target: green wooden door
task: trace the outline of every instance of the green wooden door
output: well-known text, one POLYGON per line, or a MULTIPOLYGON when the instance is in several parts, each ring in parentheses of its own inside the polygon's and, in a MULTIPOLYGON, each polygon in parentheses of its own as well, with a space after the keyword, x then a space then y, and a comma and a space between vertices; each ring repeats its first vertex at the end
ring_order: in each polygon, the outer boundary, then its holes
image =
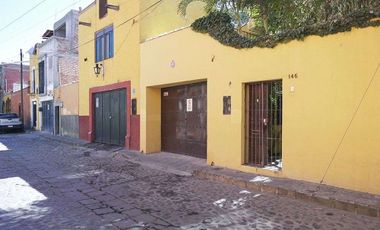
POLYGON ((95 139, 96 142, 121 146, 125 145, 126 125, 126 90, 113 90, 115 91, 110 91, 99 93, 94 94, 94 117, 95 139))

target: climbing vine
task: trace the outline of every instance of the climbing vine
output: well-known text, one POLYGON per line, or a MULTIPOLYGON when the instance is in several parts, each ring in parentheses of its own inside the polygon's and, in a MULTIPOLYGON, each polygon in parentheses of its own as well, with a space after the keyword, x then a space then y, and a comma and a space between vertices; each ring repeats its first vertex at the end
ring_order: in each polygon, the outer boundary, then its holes
POLYGON ((230 15, 222 12, 210 12, 207 16, 197 19, 192 25, 192 29, 197 32, 203 33, 207 33, 216 40, 225 45, 240 49, 244 48, 261 47, 273 48, 279 44, 288 42, 292 40, 301 40, 308 36, 313 35, 324 36, 341 32, 350 31, 353 27, 360 28, 373 26, 374 27, 380 26, 380 9, 378 8, 370 11, 366 10, 359 10, 341 17, 336 17, 324 22, 317 23, 310 25, 306 25, 295 29, 287 30, 273 34, 258 35, 252 36, 244 36, 238 33, 235 28, 230 15))

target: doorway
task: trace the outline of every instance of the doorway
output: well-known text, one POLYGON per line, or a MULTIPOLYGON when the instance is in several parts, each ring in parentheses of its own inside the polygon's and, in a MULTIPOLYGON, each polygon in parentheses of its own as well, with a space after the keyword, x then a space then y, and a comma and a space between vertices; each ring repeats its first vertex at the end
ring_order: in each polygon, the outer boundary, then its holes
POLYGON ((125 139, 127 131, 126 128, 126 92, 125 88, 120 90, 115 90, 97 93, 93 94, 94 119, 95 137, 95 142, 123 146, 125 145, 125 139))
POLYGON ((246 137, 245 146, 245 164, 262 167, 267 166, 276 166, 281 169, 282 165, 282 80, 277 80, 275 81, 269 81, 245 84, 245 93, 246 108, 245 117, 246 137))
POLYGON ((37 124, 37 105, 36 101, 33 101, 32 110, 32 128, 36 128, 37 124))
POLYGON ((54 122, 53 117, 54 119, 53 106, 53 101, 46 101, 42 102, 42 131, 47 131, 45 132, 53 133, 54 131, 54 122))
POLYGON ((207 83, 205 82, 178 86, 167 88, 163 88, 161 91, 161 141, 162 151, 163 151, 188 155, 200 158, 207 158, 207 83))
POLYGON ((54 114, 55 122, 55 135, 59 135, 60 133, 60 108, 59 106, 55 106, 55 116, 54 114))

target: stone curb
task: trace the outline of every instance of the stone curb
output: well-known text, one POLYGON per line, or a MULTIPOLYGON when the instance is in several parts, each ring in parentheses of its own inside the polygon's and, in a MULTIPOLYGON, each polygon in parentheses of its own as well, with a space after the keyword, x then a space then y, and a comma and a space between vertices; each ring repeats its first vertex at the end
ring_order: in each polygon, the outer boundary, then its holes
POLYGON ((269 183, 251 182, 243 179, 225 175, 222 175, 203 170, 196 170, 193 172, 193 176, 203 179, 235 185, 245 189, 249 189, 272 194, 286 197, 294 199, 317 204, 332 208, 338 209, 372 217, 376 217, 380 219, 380 207, 377 208, 358 203, 354 201, 350 202, 329 197, 323 196, 314 195, 274 185, 268 184, 269 183))
MULTIPOLYGON (((243 179, 231 176, 221 174, 213 173, 207 170, 198 170, 193 171, 192 175, 198 178, 234 185, 246 189, 254 190, 269 193, 275 195, 282 196, 298 200, 317 204, 322 205, 326 207, 338 209, 372 217, 376 217, 380 219, 380 207, 374 207, 359 203, 354 201, 350 202, 345 200, 339 200, 332 197, 311 194, 279 186, 277 186, 274 184, 255 182, 251 182, 243 179)), ((46 134, 40 134, 39 135, 44 138, 74 146, 82 146, 88 142, 83 141, 67 140, 59 136, 57 137, 46 134)), ((175 174, 175 172, 170 172, 175 174)))
POLYGON ((171 167, 165 167, 161 165, 159 165, 152 163, 146 163, 146 162, 133 159, 129 158, 126 158, 126 160, 131 162, 134 163, 139 164, 146 167, 160 171, 168 173, 173 174, 180 176, 184 176, 189 177, 187 176, 192 176, 192 174, 188 172, 184 171, 182 171, 170 168, 171 167))
POLYGON ((39 133, 38 135, 44 138, 55 141, 63 143, 68 145, 75 146, 82 146, 88 143, 89 142, 84 141, 77 139, 79 140, 73 140, 62 138, 62 136, 54 136, 49 134, 45 134, 39 133))

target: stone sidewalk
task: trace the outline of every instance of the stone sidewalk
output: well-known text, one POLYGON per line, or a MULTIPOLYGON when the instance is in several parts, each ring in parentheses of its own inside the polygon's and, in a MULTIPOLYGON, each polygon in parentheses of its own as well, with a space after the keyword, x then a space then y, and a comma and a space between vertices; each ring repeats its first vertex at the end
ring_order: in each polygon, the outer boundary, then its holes
MULTIPOLYGON (((153 154, 142 154, 138 152, 128 151, 116 147, 114 151, 120 153, 128 160, 154 169, 182 176, 195 176, 199 178, 236 185, 242 188, 265 192, 298 200, 314 203, 328 207, 356 213, 363 215, 380 218, 380 196, 359 192, 344 189, 326 185, 296 180, 263 176, 255 174, 242 172, 225 168, 208 166, 205 160, 182 155, 162 152, 153 154)), ((45 138, 52 138, 59 141, 64 140, 65 143, 70 142, 75 145, 81 144, 85 146, 91 145, 95 146, 100 144, 89 144, 73 139, 71 140, 66 138, 62 139, 59 137, 43 134, 45 138)))
POLYGON ((209 168, 194 171, 194 175, 201 178, 217 181, 239 186, 239 187, 264 192, 308 202, 316 203, 324 206, 352 212, 363 215, 380 218, 380 196, 359 192, 344 189, 326 185, 288 179, 263 176, 231 170, 223 168, 209 168))
POLYGON ((209 170, 220 171, 206 165, 206 161, 168 153, 161 153, 150 155, 126 152, 123 148, 93 143, 85 143, 69 142, 69 138, 61 138, 33 132, 33 133, 0 135, 0 229, 118 229, 196 229, 297 229, 302 230, 311 229, 380 230, 380 219, 319 205, 312 203, 251 189, 242 189, 238 186, 196 177, 193 172, 209 170))
POLYGON ((164 153, 159 153, 148 155, 132 152, 124 153, 128 158, 145 165, 171 172, 179 172, 180 175, 190 174, 200 178, 236 185, 240 187, 287 197, 308 202, 316 203, 327 207, 339 209, 352 212, 363 215, 380 218, 380 196, 348 190, 326 185, 295 180, 282 178, 268 177, 250 173, 246 173, 234 170, 218 167, 207 166, 205 160, 184 156, 178 154, 164 153))

